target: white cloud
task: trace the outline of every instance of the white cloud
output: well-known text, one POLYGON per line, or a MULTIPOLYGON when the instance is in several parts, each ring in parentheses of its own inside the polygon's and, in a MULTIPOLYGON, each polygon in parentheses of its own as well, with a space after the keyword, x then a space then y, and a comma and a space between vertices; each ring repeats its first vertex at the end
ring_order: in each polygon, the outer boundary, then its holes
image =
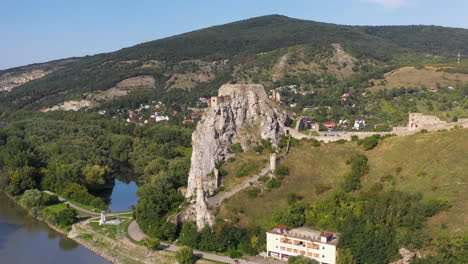
POLYGON ((409 2, 408 0, 359 0, 362 2, 367 2, 372 3, 379 4, 383 6, 387 9, 396 9, 406 5, 410 3, 409 2))

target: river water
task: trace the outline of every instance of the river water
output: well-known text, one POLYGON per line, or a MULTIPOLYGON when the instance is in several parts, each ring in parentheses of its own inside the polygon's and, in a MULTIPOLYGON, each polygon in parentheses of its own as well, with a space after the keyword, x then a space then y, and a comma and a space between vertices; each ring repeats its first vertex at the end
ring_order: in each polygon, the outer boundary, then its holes
POLYGON ((0 191, 0 263, 3 264, 97 264, 106 264, 110 263, 97 255, 69 239, 51 229, 45 224, 31 217, 21 208, 2 193, 0 191))

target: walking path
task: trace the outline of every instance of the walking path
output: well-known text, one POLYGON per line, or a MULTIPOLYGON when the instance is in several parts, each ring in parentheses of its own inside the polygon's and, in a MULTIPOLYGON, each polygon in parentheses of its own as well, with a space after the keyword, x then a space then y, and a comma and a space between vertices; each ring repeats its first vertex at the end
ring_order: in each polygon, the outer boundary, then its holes
MULTIPOLYGON (((87 214, 98 216, 100 216, 101 213, 96 212, 86 209, 85 209, 74 204, 62 197, 53 192, 46 190, 42 191, 50 195, 55 195, 58 197, 59 201, 63 202, 73 208, 87 214)), ((131 213, 129 212, 118 212, 116 213, 108 213, 107 216, 112 216, 125 215, 131 213)))
POLYGON ((224 200, 229 198, 231 197, 240 191, 251 186, 252 186, 253 183, 257 182, 259 178, 265 175, 269 172, 270 172, 270 164, 269 164, 264 168, 263 168, 261 172, 245 180, 241 183, 237 185, 229 191, 220 193, 214 196, 208 198, 207 201, 208 206, 219 206, 224 200))
MULTIPOLYGON (((198 257, 225 263, 234 264, 252 264, 257 263, 251 261, 240 259, 233 259, 226 256, 222 256, 214 254, 193 250, 194 254, 198 257)), ((136 241, 140 241, 148 236, 141 230, 136 221, 132 221, 128 227, 128 234, 132 239, 136 241)), ((165 243, 161 243, 161 248, 168 251, 175 252, 179 249, 179 246, 172 244, 165 243)))

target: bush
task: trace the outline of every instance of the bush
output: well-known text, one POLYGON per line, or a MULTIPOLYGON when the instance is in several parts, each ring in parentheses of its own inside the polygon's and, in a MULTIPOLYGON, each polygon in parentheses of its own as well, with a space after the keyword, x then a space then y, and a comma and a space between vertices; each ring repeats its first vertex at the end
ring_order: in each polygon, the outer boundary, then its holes
POLYGON ((262 146, 258 145, 257 145, 252 149, 257 153, 262 153, 264 149, 262 146))
POLYGON ((237 178, 241 178, 249 175, 250 174, 254 174, 258 172, 259 170, 258 166, 256 164, 252 163, 243 163, 241 167, 237 173, 236 176, 237 178))
POLYGON ((374 136, 367 137, 363 139, 358 141, 358 145, 362 147, 365 150, 370 150, 374 148, 378 145, 380 136, 376 135, 372 135, 374 136))
POLYGON ((243 151, 243 149, 240 143, 236 143, 233 145, 232 152, 235 153, 242 153, 243 151))
POLYGON ((315 184, 314 185, 315 192, 318 196, 319 195, 331 189, 331 186, 322 184, 321 183, 317 183, 315 184))
POLYGON ((270 177, 265 175, 258 178, 260 179, 257 179, 261 182, 264 182, 265 183, 270 180, 270 177))
POLYGON ((42 205, 41 204, 42 197, 42 193, 39 190, 35 189, 31 189, 33 190, 26 190, 19 200, 19 203, 25 207, 30 208, 31 208, 42 205))
POLYGON ((291 205, 300 200, 302 200, 303 197, 299 195, 295 194, 297 193, 291 193, 291 192, 287 194, 287 200, 289 205, 291 205))
POLYGON ((271 189, 278 188, 281 186, 281 182, 278 180, 274 178, 270 180, 269 180, 266 185, 266 187, 271 189))
POLYGON ((345 139, 341 139, 334 142, 337 144, 342 144, 346 143, 346 140, 345 139))
POLYGON ((259 188, 253 187, 255 188, 252 188, 247 191, 248 197, 248 198, 252 199, 257 197, 257 196, 260 192, 261 190, 259 188))
POLYGON ((241 258, 243 256, 242 252, 241 252, 237 250, 231 250, 229 253, 230 258, 235 259, 241 258))
POLYGON ((62 227, 64 227, 72 225, 77 219, 77 215, 78 215, 76 210, 68 207, 60 211, 52 213, 51 218, 52 222, 62 227))
POLYGON ((160 246, 160 240, 157 238, 153 238, 147 237, 143 239, 141 243, 146 247, 152 250, 158 250, 160 246))
POLYGON ((292 256, 288 258, 288 264, 317 264, 320 263, 316 261, 306 257, 302 256, 292 256))
POLYGON ((446 211, 452 207, 452 204, 450 200, 446 198, 437 198, 439 199, 434 199, 427 201, 423 206, 423 210, 425 218, 426 217, 431 217, 442 211, 446 211))
POLYGON ((282 165, 280 165, 275 168, 274 173, 277 176, 284 176, 289 175, 289 170, 286 166, 282 165))
POLYGON ((179 264, 190 264, 194 263, 194 258, 193 251, 190 247, 184 246, 178 249, 176 253, 176 259, 178 263, 179 264))

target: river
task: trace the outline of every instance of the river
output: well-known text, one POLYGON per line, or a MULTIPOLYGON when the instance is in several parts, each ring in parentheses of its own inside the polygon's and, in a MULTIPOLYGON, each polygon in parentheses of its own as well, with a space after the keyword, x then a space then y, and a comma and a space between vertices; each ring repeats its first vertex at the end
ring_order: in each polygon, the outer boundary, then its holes
POLYGON ((11 264, 78 264, 99 264, 110 263, 97 255, 62 235, 51 229, 45 224, 33 218, 24 210, 17 205, 2 193, 0 191, 0 263, 11 264))

